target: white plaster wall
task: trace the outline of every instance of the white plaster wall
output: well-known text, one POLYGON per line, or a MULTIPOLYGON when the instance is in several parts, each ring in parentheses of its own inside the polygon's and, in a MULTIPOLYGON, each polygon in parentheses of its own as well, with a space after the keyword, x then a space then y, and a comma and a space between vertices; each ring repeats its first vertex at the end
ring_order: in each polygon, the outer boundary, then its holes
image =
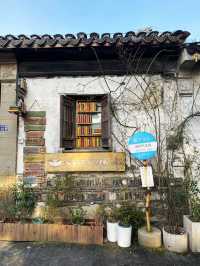
MULTIPOLYGON (((60 95, 65 94, 99 94, 108 93, 109 90, 103 78, 93 77, 75 77, 77 78, 69 77, 58 77, 49 79, 45 78, 39 78, 27 79, 27 83, 28 91, 27 95, 25 99, 28 111, 46 111, 47 121, 45 135, 47 152, 49 153, 58 152, 60 148, 60 95)), ((121 119, 124 123, 132 121, 132 125, 149 129, 149 123, 147 120, 145 124, 144 118, 145 114, 137 112, 137 120, 136 118, 136 114, 132 113, 131 117, 129 113, 124 113, 119 111, 119 116, 121 119), (140 115, 141 119, 138 119, 140 115), (120 117, 121 115, 124 117, 120 117)), ((119 90, 115 91, 118 86, 120 82, 124 81, 127 77, 111 77, 107 77, 107 82, 109 83, 109 87, 112 91, 111 92, 113 98, 117 97, 121 94, 120 99, 125 98, 125 97, 130 98, 122 93, 123 87, 119 90)), ((129 87, 137 87, 136 81, 132 80, 129 84, 129 87)), ((114 144, 114 150, 118 150, 121 148, 114 144)), ((129 130, 128 135, 132 134, 134 130, 129 130)), ((113 119, 113 126, 115 129, 116 124, 113 119)))
MULTIPOLYGON (((165 80, 161 78, 158 74, 157 76, 145 76, 146 82, 153 81, 156 85, 158 90, 162 90, 164 101, 160 104, 159 109, 149 110, 150 117, 145 110, 138 107, 137 102, 140 102, 145 93, 141 88, 144 84, 144 77, 114 76, 107 76, 105 81, 103 77, 65 77, 43 78, 27 78, 27 94, 25 100, 28 111, 46 111, 46 115, 47 121, 45 134, 46 148, 48 153, 60 152, 60 96, 66 94, 96 94, 111 93, 112 100, 118 117, 123 124, 131 125, 140 129, 149 131, 155 134, 154 119, 156 116, 157 123, 160 119, 161 127, 161 140, 165 138, 166 133, 170 132, 171 129, 178 124, 185 115, 185 112, 186 108, 183 108, 183 100, 182 102, 179 96, 174 104, 174 96, 177 92, 177 85, 175 80, 165 80), (133 103, 134 100, 135 106, 131 105, 127 105, 127 103, 133 103), (173 111, 173 104, 175 108, 173 111), (125 85, 120 85, 122 83, 125 85)), ((112 122, 112 130, 114 134, 118 139, 122 145, 121 146, 113 135, 113 151, 122 151, 127 145, 128 136, 131 136, 135 129, 124 128, 119 125, 113 117, 112 122)), ((19 132, 18 149, 19 153, 23 154, 24 139, 23 126, 23 122, 21 119, 19 132)), ((23 156, 19 155, 18 158, 18 173, 23 173, 23 156)), ((127 158, 127 164, 129 165, 129 158, 127 158)))

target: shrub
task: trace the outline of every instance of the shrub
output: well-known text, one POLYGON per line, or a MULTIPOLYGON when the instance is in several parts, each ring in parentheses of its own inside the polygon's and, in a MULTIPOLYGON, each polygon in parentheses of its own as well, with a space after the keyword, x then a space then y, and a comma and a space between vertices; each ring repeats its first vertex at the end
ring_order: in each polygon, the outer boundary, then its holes
POLYGON ((80 225, 85 223, 85 220, 87 212, 81 207, 72 207, 74 208, 70 208, 70 216, 72 224, 78 224, 80 225))
POLYGON ((13 186, 11 189, 12 196, 15 203, 15 209, 16 213, 15 214, 16 218, 21 219, 25 219, 30 218, 30 217, 32 214, 35 207, 36 201, 36 197, 34 192, 32 188, 24 183, 20 183, 18 184, 13 186))
POLYGON ((125 226, 133 225, 132 226, 133 235, 137 233, 138 228, 145 224, 145 220, 144 213, 140 210, 133 206, 127 205, 123 205, 119 210, 119 217, 120 225, 125 226))
POLYGON ((24 183, 20 183, 10 187, 5 190, 5 188, 2 188, 0 192, 0 219, 4 221, 5 220, 13 221, 26 219, 30 217, 35 207, 36 201, 36 197, 34 192, 33 189, 28 186, 24 183))
POLYGON ((7 220, 12 221, 14 221, 16 217, 16 205, 11 193, 11 188, 9 187, 7 188, 1 188, 0 191, 0 220, 3 221, 7 220))

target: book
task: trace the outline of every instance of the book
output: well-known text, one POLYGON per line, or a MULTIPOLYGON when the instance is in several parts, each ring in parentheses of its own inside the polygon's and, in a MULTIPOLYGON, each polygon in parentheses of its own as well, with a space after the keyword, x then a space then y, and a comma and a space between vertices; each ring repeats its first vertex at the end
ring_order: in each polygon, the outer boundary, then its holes
POLYGON ((96 102, 78 102, 77 105, 78 112, 96 112, 97 110, 97 106, 96 102))
POLYGON ((76 147, 79 148, 96 148, 101 147, 101 113, 96 113, 96 112, 101 110, 101 104, 93 101, 78 101, 76 105, 76 121, 77 125, 76 126, 76 147))

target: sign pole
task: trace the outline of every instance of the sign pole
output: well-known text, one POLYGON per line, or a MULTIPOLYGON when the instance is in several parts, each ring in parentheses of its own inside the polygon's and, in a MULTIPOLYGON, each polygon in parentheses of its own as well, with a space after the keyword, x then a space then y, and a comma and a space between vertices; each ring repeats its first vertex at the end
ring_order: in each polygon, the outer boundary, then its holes
MULTIPOLYGON (((150 214, 150 208, 151 196, 151 192, 149 187, 147 187, 146 200, 146 206, 145 204, 146 210, 146 224, 147 232, 151 232, 150 214)), ((148 178, 147 169, 148 164, 146 160, 144 160, 144 172, 145 178, 148 178)))
POLYGON ((146 229, 149 234, 152 230, 151 226, 150 219, 151 212, 150 208, 151 198, 151 192, 150 187, 154 186, 152 170, 151 166, 148 166, 148 160, 155 157, 157 152, 157 142, 154 136, 151 134, 147 132, 143 131, 137 131, 129 138, 128 143, 128 148, 131 154, 131 156, 138 160, 143 161, 143 167, 141 167, 141 171, 142 187, 146 187, 147 188, 146 195, 146 200, 145 204, 146 210, 146 229))

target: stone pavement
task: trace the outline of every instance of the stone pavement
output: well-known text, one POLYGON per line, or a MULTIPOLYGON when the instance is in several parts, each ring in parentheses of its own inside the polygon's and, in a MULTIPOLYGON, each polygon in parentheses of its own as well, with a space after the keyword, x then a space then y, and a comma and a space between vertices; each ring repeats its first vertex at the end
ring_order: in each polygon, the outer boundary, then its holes
POLYGON ((193 254, 179 255, 161 250, 157 251, 147 250, 140 247, 132 247, 128 249, 119 249, 116 245, 106 244, 102 246, 66 244, 48 243, 31 243, 25 242, 17 243, 0 241, 0 265, 7 266, 33 266, 37 265, 44 266, 92 266, 130 266, 139 265, 143 266, 147 265, 158 266, 160 265, 165 266, 165 265, 176 266, 192 265, 196 266, 200 265, 200 254, 193 254))

